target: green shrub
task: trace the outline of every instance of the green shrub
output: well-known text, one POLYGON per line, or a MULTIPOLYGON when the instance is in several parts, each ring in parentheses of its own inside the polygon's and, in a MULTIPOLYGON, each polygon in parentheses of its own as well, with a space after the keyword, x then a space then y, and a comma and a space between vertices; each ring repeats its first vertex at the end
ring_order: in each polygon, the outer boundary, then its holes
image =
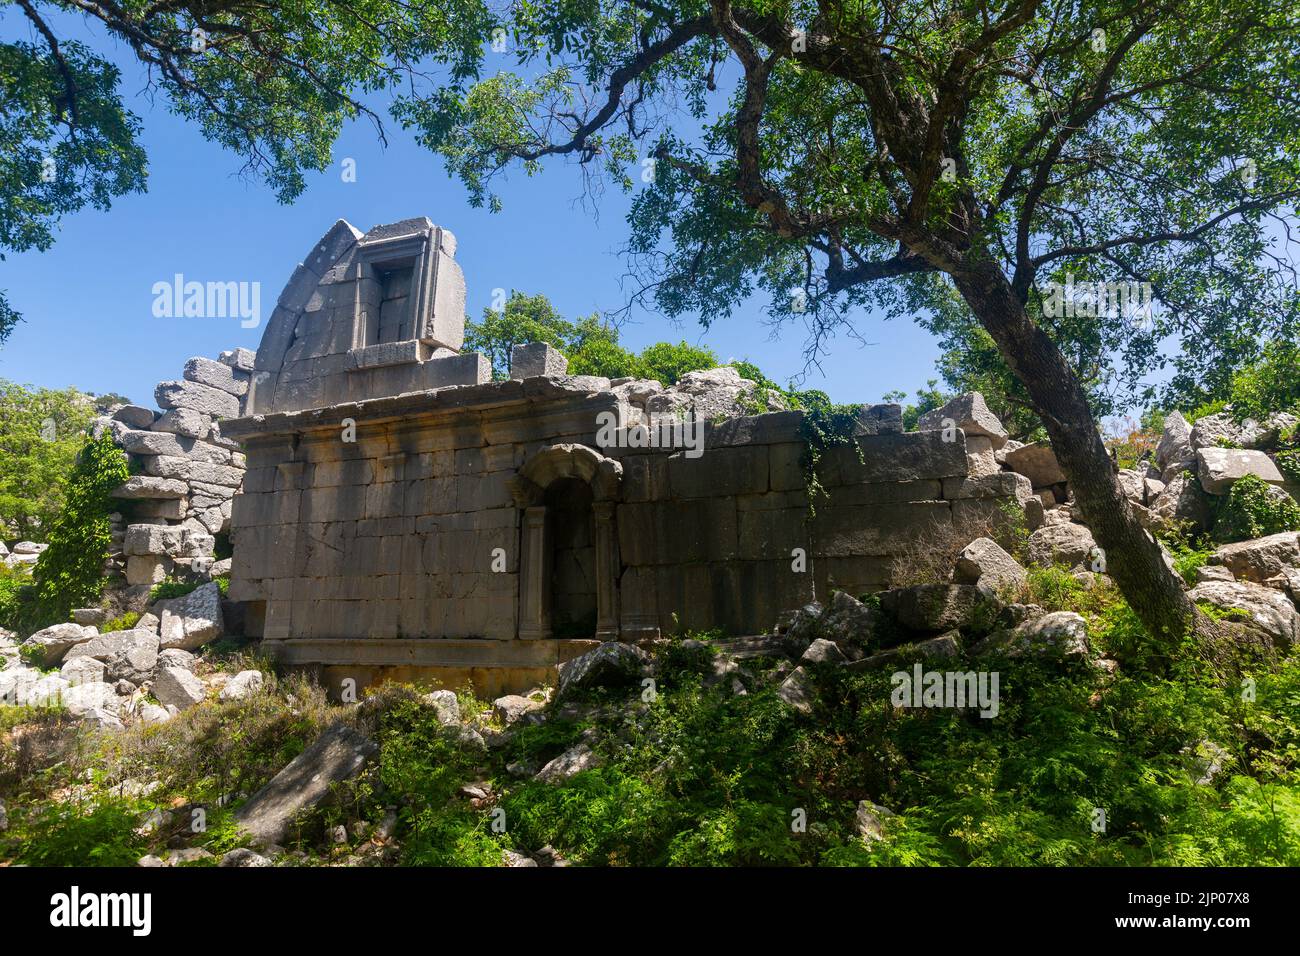
POLYGON ((1286 480, 1294 484, 1300 484, 1300 450, 1294 449, 1278 452, 1275 456, 1276 464, 1286 480))
POLYGON ((1234 374, 1229 390, 1234 417, 1261 419, 1274 412, 1295 408, 1300 402, 1300 349, 1293 343, 1276 341, 1268 344, 1257 361, 1234 374))
POLYGON ((1258 476, 1247 475, 1234 482, 1228 494, 1220 504, 1215 523, 1215 535, 1221 541, 1241 541, 1293 530, 1300 530, 1300 506, 1288 496, 1277 492, 1258 476))
POLYGON ((99 629, 101 633, 129 630, 133 629, 142 616, 140 612, 129 611, 104 623, 99 629))
POLYGON ((108 515, 114 510, 116 503, 109 493, 128 478, 126 455, 114 445, 110 435, 106 433, 100 437, 87 441, 79 455, 68 484, 64 505, 48 534, 49 547, 40 555, 33 572, 35 583, 35 625, 40 626, 68 620, 72 608, 87 606, 98 599, 104 583, 103 568, 111 538, 108 515))
POLYGON ((167 580, 151 587, 149 598, 150 603, 160 600, 173 599, 190 593, 199 587, 199 582, 185 582, 174 580, 167 580))

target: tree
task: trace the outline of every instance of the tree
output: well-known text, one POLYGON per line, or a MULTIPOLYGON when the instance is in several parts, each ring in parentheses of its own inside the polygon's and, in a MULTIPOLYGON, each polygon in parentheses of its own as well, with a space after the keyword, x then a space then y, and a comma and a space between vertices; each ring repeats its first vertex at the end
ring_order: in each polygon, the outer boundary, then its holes
POLYGON ((60 391, 26 387, 0 379, 0 536, 21 539, 44 539, 63 506, 67 483, 95 412, 92 398, 71 388, 60 391))
MULTIPOLYGON (((173 112, 198 124, 204 136, 242 156, 244 174, 264 179, 285 202, 302 192, 306 172, 326 169, 332 161, 331 147, 346 120, 368 116, 383 139, 381 120, 361 98, 410 80, 434 65, 461 79, 474 72, 480 47, 492 24, 485 5, 477 0, 421 0, 396 5, 385 0, 307 0, 290 4, 229 0, 154 3, 141 0, 18 0, 3 4, 13 23, 26 22, 31 39, 0 43, 0 252, 49 248, 59 219, 86 206, 107 210, 115 197, 145 189, 147 157, 138 140, 140 120, 124 106, 119 69, 81 43, 60 39, 59 18, 72 12, 96 23, 147 67, 146 93, 160 93, 173 112)), ((0 293, 0 344, 20 318, 0 293)))
POLYGON ((1295 273, 1269 236, 1300 193, 1300 99, 1294 95, 1300 50, 1293 14, 1281 0, 949 0, 792 3, 778 0, 635 0, 631 3, 537 3, 513 8, 508 21, 520 72, 461 80, 431 96, 405 97, 396 110, 465 182, 472 202, 496 204, 491 177, 516 160, 532 174, 547 157, 572 157, 590 175, 602 168, 631 188, 630 164, 640 158, 651 182, 634 200, 629 252, 645 280, 633 296, 673 315, 720 316, 757 287, 771 293, 773 317, 809 323, 815 348, 852 307, 874 305, 891 315, 935 307, 955 295, 991 340, 1048 434, 1115 580, 1150 632, 1166 640, 1213 632, 1134 515, 1113 474, 1089 401, 1090 369, 1054 339, 1072 318, 1090 318, 1098 340, 1143 358, 1166 333, 1185 337, 1179 371, 1192 377, 1210 375, 1216 355, 1296 328, 1295 273), (730 96, 712 95, 720 81, 731 86, 730 96))

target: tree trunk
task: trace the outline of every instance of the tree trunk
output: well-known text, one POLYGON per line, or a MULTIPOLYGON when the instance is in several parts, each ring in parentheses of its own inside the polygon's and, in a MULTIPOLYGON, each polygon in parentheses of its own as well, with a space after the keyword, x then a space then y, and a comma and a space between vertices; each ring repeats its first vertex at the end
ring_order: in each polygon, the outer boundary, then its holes
POLYGON ((1027 314, 1004 275, 988 261, 973 264, 952 276, 959 292, 997 344, 1005 361, 1028 391, 1048 433, 1055 455, 1066 475, 1081 513, 1103 553, 1106 567, 1138 617, 1153 635, 1172 644, 1194 632, 1211 638, 1214 624, 1188 599, 1179 576, 1166 565, 1159 544, 1140 524, 1118 481, 1080 382, 1053 341, 1027 314))

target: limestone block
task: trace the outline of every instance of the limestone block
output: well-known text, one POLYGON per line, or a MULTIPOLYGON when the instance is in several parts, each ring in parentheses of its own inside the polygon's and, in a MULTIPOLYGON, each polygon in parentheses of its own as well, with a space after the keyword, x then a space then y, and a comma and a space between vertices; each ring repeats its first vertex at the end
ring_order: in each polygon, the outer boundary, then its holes
POLYGON ((168 381, 160 383, 155 390, 155 398, 160 407, 167 409, 182 408, 193 410, 214 418, 234 418, 240 415, 240 402, 236 397, 224 391, 209 386, 187 381, 168 381))
POLYGON ((1285 482, 1275 463, 1263 452, 1251 450, 1216 447, 1202 447, 1196 452, 1197 474, 1203 489, 1210 494, 1226 494, 1237 480, 1249 474, 1254 475, 1271 484, 1280 486, 1285 482))
POLYGON ((1066 477, 1059 465, 1049 442, 1041 441, 1025 445, 1005 456, 1005 464, 1011 470, 1029 478, 1035 488, 1056 484, 1065 481, 1066 477))
POLYGON ((1028 556, 1033 563, 1044 566, 1060 564, 1073 568, 1081 566, 1086 567, 1095 559, 1097 545, 1088 528, 1083 525, 1068 522, 1059 524, 1046 525, 1031 534, 1028 543, 1028 556))
POLYGON ((179 498, 160 500, 141 500, 136 502, 133 507, 133 516, 140 519, 173 520, 179 521, 184 517, 189 506, 187 499, 183 497, 179 498))
POLYGON ((178 479, 138 475, 129 478, 120 486, 111 492, 112 497, 131 500, 138 499, 179 499, 185 497, 188 492, 188 487, 184 481, 178 479))
POLYGON ((743 447, 706 449, 699 457, 691 458, 685 451, 677 451, 670 455, 668 461, 669 488, 675 498, 691 498, 764 492, 768 490, 768 446, 743 447))
POLYGON ((34 633, 21 644, 25 652, 32 655, 41 666, 50 667, 62 660, 66 653, 76 646, 97 636, 98 632, 95 627, 85 627, 72 623, 63 623, 48 627, 34 633))
POLYGON ((249 349, 240 347, 235 349, 221 352, 218 360, 223 363, 238 371, 252 373, 257 353, 249 349))
POLYGON ((1300 616, 1294 603, 1282 592, 1249 582, 1205 581, 1196 585, 1188 594, 1189 599, 1199 602, 1203 601, 1221 609, 1239 609, 1248 613, 1251 624, 1267 633, 1285 649, 1300 639, 1300 616))
POLYGON ((1221 546, 1215 553, 1215 560, 1230 571, 1234 577, 1260 583, 1291 568, 1300 567, 1300 534, 1294 531, 1288 531, 1253 540, 1221 546))
POLYGON ((1191 441, 1192 428, 1179 412, 1174 411, 1166 415, 1162 435, 1156 450, 1156 461, 1159 467, 1163 469, 1174 463, 1190 459, 1194 456, 1191 441))
POLYGON ((967 456, 968 474, 973 477, 979 477, 995 475, 1002 473, 1001 465, 997 461, 992 440, 984 436, 976 435, 967 435, 967 456))
POLYGON ((180 527, 154 524, 132 524, 127 527, 123 550, 128 556, 141 555, 168 555, 174 557, 181 553, 182 536, 180 527))
POLYGON ((568 360, 563 354, 546 342, 534 342, 514 346, 511 355, 511 378, 522 379, 538 376, 558 377, 567 374, 568 360))
POLYGON ((1000 420, 988 408, 982 395, 978 392, 970 392, 954 398, 941 407, 930 411, 921 416, 917 424, 918 430, 942 430, 950 420, 969 437, 976 436, 987 438, 992 448, 999 448, 1006 444, 1008 436, 1000 420))
POLYGON ((192 650, 220 636, 224 625, 221 607, 221 595, 217 583, 209 583, 200 586, 190 593, 177 598, 156 602, 155 610, 161 610, 161 645, 163 649, 178 648, 184 650, 192 650))
POLYGON ((981 538, 972 542, 959 555, 955 570, 955 578, 960 583, 975 585, 994 594, 1015 594, 1027 579, 1026 573, 1013 557, 990 538, 981 538))
POLYGON ((159 670, 153 684, 152 693, 162 705, 184 710, 203 702, 206 695, 206 690, 202 682, 189 671, 178 667, 164 667, 159 670))
POLYGON ((126 577, 128 585, 148 585, 162 583, 172 571, 175 565, 172 558, 162 555, 133 555, 128 557, 126 569, 126 577))
POLYGON ((248 375, 237 372, 231 365, 202 357, 192 357, 186 363, 183 370, 183 378, 187 381, 211 387, 238 397, 245 395, 248 389, 248 375))
POLYGON ((167 455, 155 455, 144 458, 144 467, 146 474, 158 477, 179 479, 185 481, 227 487, 233 489, 238 487, 243 477, 243 470, 224 465, 167 455))
POLYGON ((132 429, 147 429, 152 425, 158 414, 152 410, 138 405, 128 404, 122 406, 114 412, 112 417, 114 421, 120 422, 132 429))
POLYGON ((213 426, 212 417, 196 409, 186 408, 175 408, 166 412, 151 425, 152 431, 172 433, 192 438, 202 439, 208 436, 213 426))

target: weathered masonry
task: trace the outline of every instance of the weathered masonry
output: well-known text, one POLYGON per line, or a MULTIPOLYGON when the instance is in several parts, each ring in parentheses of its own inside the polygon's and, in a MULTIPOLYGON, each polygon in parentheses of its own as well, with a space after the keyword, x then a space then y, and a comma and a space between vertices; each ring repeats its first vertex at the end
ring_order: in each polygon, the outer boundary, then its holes
POLYGON ((601 447, 602 412, 632 427, 679 400, 656 384, 564 376, 563 359, 544 346, 519 349, 512 381, 491 381, 484 357, 461 354, 464 290, 450 234, 420 218, 359 234, 344 222, 333 227, 290 281, 258 350, 246 417, 223 423, 222 433, 244 443, 248 468, 231 517, 234 552, 230 597, 247 602, 249 626, 288 664, 320 667, 327 680, 436 677, 453 684, 468 680, 487 692, 517 689, 546 679, 555 665, 602 640, 637 640, 691 628, 754 634, 770 629, 779 613, 838 587, 858 593, 887 586, 892 556, 931 526, 1034 494, 1025 478, 1006 472, 970 478, 965 434, 958 430, 903 433, 897 405, 863 406, 856 431, 861 458, 849 447, 826 452, 819 473, 829 496, 808 509, 798 411, 736 417, 705 424, 702 454, 671 448, 601 447))

